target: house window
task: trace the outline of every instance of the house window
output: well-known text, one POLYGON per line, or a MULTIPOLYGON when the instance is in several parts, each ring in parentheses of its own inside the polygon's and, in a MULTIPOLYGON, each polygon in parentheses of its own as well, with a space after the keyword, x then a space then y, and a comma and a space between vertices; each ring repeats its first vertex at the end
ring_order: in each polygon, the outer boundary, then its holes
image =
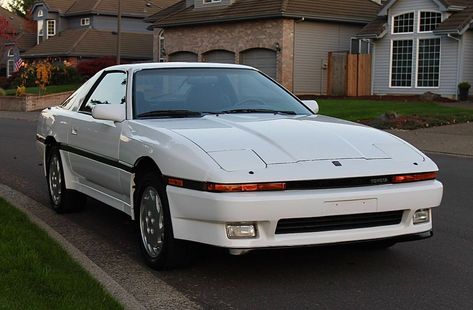
POLYGON ((417 85, 419 87, 439 87, 440 61, 440 57, 441 43, 440 38, 434 38, 432 39, 419 39, 418 56, 418 62, 417 85))
POLYGON ((353 54, 370 54, 371 45, 369 40, 364 39, 352 38, 351 41, 350 53, 353 54))
POLYGON ((161 34, 159 37, 159 62, 165 62, 166 60, 165 46, 164 44, 165 42, 164 36, 161 34))
POLYGON ((392 43, 392 51, 391 74, 391 87, 412 87, 412 76, 413 54, 413 40, 393 40, 392 43))
POLYGON ((8 50, 7 57, 8 55, 7 66, 7 77, 10 77, 15 71, 15 60, 14 62, 15 55, 13 47, 8 50))
POLYGON ((90 18, 81 18, 80 23, 81 26, 86 26, 90 25, 90 18))
POLYGON ((413 33, 414 31, 414 12, 409 12, 411 13, 407 13, 399 15, 393 17, 393 33, 399 34, 400 33, 413 33))
POLYGON ((44 15, 44 14, 43 10, 39 9, 41 10, 38 10, 37 17, 43 17, 44 15))
POLYGON ((13 59, 9 59, 7 65, 7 77, 10 77, 13 73, 15 70, 15 61, 13 59))
POLYGON ((42 20, 38 20, 37 23, 37 44, 39 44, 42 40, 44 32, 43 29, 44 21, 42 20))
POLYGON ((205 4, 216 3, 221 2, 221 0, 203 0, 204 5, 205 4))
POLYGON ((436 29, 437 25, 441 23, 441 19, 442 19, 441 13, 437 12, 420 12, 419 31, 420 32, 430 32, 436 29))
POLYGON ((55 36, 56 34, 56 20, 47 20, 47 35, 48 37, 55 36))

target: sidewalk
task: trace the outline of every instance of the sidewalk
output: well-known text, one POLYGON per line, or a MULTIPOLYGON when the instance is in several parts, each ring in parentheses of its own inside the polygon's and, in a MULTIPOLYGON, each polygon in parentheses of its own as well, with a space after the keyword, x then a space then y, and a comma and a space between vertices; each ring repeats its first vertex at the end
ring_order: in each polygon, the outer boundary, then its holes
POLYGON ((389 130, 389 132, 407 141, 423 151, 427 152, 431 152, 473 157, 473 122, 468 123, 445 126, 420 129, 410 131, 398 130, 389 130))
POLYGON ((40 111, 28 112, 20 112, 4 111, 0 111, 0 119, 9 119, 20 120, 33 121, 37 121, 38 118, 41 112, 40 111))

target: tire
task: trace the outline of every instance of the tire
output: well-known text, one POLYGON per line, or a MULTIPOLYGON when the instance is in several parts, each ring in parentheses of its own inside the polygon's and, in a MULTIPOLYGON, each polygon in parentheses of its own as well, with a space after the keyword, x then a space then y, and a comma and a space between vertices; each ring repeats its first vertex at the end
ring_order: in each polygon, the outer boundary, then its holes
POLYGON ((59 150, 54 146, 49 153, 47 171, 47 182, 50 201, 52 209, 58 213, 64 213, 83 209, 85 205, 86 196, 83 194, 73 190, 66 189, 65 184, 64 172, 59 150))
POLYGON ((136 219, 138 240, 142 255, 147 265, 156 270, 168 270, 189 265, 191 261, 189 246, 188 242, 174 238, 171 218, 168 201, 164 186, 158 175, 154 173, 148 173, 136 181, 137 186, 135 196, 136 219))

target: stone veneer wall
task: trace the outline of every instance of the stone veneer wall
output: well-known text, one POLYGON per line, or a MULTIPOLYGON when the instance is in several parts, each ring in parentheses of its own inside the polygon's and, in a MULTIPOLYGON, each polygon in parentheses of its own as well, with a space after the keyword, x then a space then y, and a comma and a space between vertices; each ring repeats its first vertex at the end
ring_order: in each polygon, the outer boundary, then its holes
POLYGON ((18 97, 12 96, 4 96, 0 97, 0 111, 17 111, 26 112, 40 110, 50 107, 59 105, 74 92, 64 92, 55 94, 40 96, 34 95, 30 95, 18 97))
POLYGON ((181 51, 186 51, 196 53, 199 61, 202 61, 202 54, 214 50, 227 50, 235 53, 235 63, 239 63, 240 53, 248 49, 255 48, 264 48, 275 50, 278 43, 280 48, 277 54, 277 80, 290 90, 293 90, 294 24, 294 20, 290 19, 267 19, 265 20, 221 23, 217 24, 187 26, 167 28, 164 32, 166 54, 168 55, 181 51))

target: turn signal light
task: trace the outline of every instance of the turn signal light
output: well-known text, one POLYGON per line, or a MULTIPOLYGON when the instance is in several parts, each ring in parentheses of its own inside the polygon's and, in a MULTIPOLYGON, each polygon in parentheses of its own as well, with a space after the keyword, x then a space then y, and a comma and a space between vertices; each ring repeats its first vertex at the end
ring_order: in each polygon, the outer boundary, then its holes
POLYGON ((239 184, 220 184, 210 183, 206 185, 208 191, 217 192, 240 192, 263 191, 280 191, 286 189, 286 183, 273 183, 239 184))
POLYGON ((392 179, 392 183, 403 183, 420 181, 429 180, 433 180, 437 178, 438 173, 436 172, 430 172, 426 173, 410 174, 393 176, 392 179))

